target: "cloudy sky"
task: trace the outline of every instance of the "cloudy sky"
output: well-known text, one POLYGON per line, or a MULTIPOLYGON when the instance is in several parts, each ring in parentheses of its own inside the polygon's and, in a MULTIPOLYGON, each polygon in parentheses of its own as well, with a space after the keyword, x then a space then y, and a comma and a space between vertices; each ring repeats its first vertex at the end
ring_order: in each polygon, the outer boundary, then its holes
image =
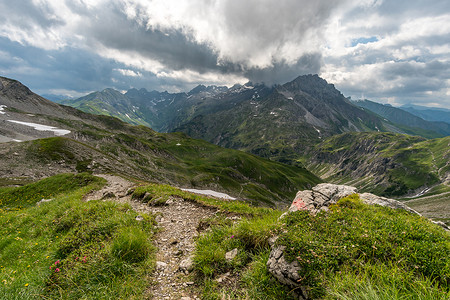
POLYGON ((0 0, 0 75, 19 80, 38 93, 78 96, 109 87, 124 91, 132 87, 173 91, 187 91, 198 84, 232 85, 249 81, 271 84, 287 82, 302 74, 318 74, 353 99, 366 98, 395 105, 409 103, 450 108, 450 1, 446 0, 257 0, 16 0, 0 0))

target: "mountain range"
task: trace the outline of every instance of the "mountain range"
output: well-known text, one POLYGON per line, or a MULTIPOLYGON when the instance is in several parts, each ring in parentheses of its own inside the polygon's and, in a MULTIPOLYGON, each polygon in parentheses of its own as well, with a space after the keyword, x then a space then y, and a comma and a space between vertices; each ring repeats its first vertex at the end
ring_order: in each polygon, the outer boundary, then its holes
MULTIPOLYGON (((430 198, 424 202, 433 203, 434 213, 439 214, 450 198, 449 176, 450 142, 448 137, 427 140, 426 138, 444 136, 445 130, 443 123, 429 122, 395 108, 381 105, 384 111, 360 107, 341 94, 335 87, 316 75, 305 75, 285 84, 269 87, 259 84, 236 85, 230 88, 200 85, 186 93, 173 93, 131 89, 124 94, 112 89, 92 93, 82 98, 60 102, 98 115, 87 114, 66 106, 58 106, 38 96, 14 81, 2 79, 10 85, 15 84, 20 92, 18 98, 40 99, 49 109, 41 113, 14 107, 14 100, 6 103, 8 113, 20 114, 21 118, 29 122, 38 116, 42 122, 71 131, 70 135, 30 142, 25 152, 23 144, 17 144, 5 157, 14 160, 14 153, 31 157, 30 152, 50 156, 38 163, 41 174, 52 173, 47 165, 60 170, 86 169, 119 172, 147 180, 172 183, 180 186, 207 187, 271 205, 285 201, 300 186, 310 186, 322 180, 330 182, 351 184, 362 190, 386 196, 430 198), (51 114, 60 110, 64 115, 51 114), (52 162, 66 162, 52 166, 52 162), (232 152, 229 148, 245 151, 232 152), (121 121, 138 125, 133 127, 121 121), (419 133, 426 137, 412 136, 419 133)), ((18 172, 13 176, 31 176, 18 172)), ((381 106, 364 101, 375 107, 381 106)), ((17 97, 12 93, 8 99, 17 97)), ((4 170, 12 167, 9 163, 4 170)))
MULTIPOLYGON (((32 298, 41 294, 50 299, 108 298, 159 299, 323 299, 360 299, 375 298, 448 299, 448 228, 444 223, 427 220, 426 216, 449 224, 450 136, 432 139, 390 132, 402 129, 378 114, 357 107, 324 81, 312 75, 281 86, 269 87, 249 84, 231 89, 201 86, 186 94, 155 96, 150 107, 112 89, 93 94, 75 103, 81 108, 94 110, 101 115, 87 113, 72 107, 57 104, 35 94, 16 80, 0 77, 0 215, 2 220, 0 248, 2 299, 32 298), (184 132, 160 133, 149 128, 151 113, 155 116, 153 122, 171 128, 192 128, 200 134, 216 132, 236 148, 247 146, 250 153, 257 144, 271 159, 286 160, 286 164, 188 137, 184 132), (410 199, 402 199, 408 206, 395 200, 357 191, 356 187, 320 183, 324 180, 353 184, 381 195, 404 196, 412 191, 419 192, 410 199), (171 124, 162 123, 177 106, 171 124), (110 115, 117 115, 138 125, 129 124, 110 115)), ((149 94, 144 90, 131 90, 135 97, 149 94)))

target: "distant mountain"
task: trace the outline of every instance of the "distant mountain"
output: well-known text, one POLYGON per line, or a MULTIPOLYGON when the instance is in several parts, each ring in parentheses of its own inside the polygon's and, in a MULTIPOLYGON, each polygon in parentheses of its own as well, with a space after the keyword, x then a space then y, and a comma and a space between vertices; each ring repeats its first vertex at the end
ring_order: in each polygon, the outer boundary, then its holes
POLYGON ((359 100, 353 101, 356 105, 369 110, 394 123, 398 126, 400 124, 405 133, 422 136, 428 138, 436 138, 450 135, 450 124, 443 122, 433 122, 427 121, 416 115, 408 112, 403 109, 394 107, 389 105, 385 105, 367 100, 359 100))
POLYGON ((125 122, 136 125, 144 125, 150 127, 150 123, 146 122, 138 108, 133 105, 129 98, 118 91, 110 88, 109 88, 99 92, 94 92, 86 96, 80 98, 63 100, 59 101, 60 104, 72 106, 85 112, 100 115, 107 115, 116 117, 125 122))
MULTIPOLYGON (((35 94, 19 82, 0 76, 0 181, 18 178, 37 179, 65 172, 74 172, 117 173, 134 179, 171 184, 176 186, 212 189, 229 194, 237 198, 273 206, 290 202, 299 188, 309 188, 321 180, 305 169, 271 161, 239 151, 222 148, 204 141, 192 139, 181 133, 158 133, 145 126, 134 126, 109 116, 100 116, 86 113, 71 107, 56 104, 35 94), (18 131, 26 133, 31 140, 20 142, 1 142, 1 135, 13 140, 18 131), (8 130, 4 130, 4 125, 13 124, 8 130), (55 127, 60 131, 54 132, 55 127)), ((98 99, 105 94, 109 97, 121 98, 115 91, 107 90, 102 93, 91 95, 92 99, 98 99)), ((126 99, 122 99, 121 105, 127 105, 126 99)))
MULTIPOLYGON (((351 131, 385 131, 399 133, 417 133, 406 126, 398 126, 387 120, 354 105, 330 84, 316 75, 305 75, 283 85, 268 87, 264 85, 248 83, 244 85, 236 85, 231 88, 199 85, 187 93, 150 92, 145 89, 131 89, 124 94, 109 89, 77 99, 61 102, 87 112, 114 116, 129 123, 146 125, 160 132, 168 132, 181 131, 195 138, 200 138, 225 147, 243 150, 264 157, 294 164, 298 155, 306 152, 311 146, 330 136, 351 131)), ((443 136, 431 132, 428 137, 443 136)))
POLYGON ((439 121, 443 122, 450 123, 450 111, 449 109, 439 108, 435 108, 413 105, 407 105, 400 107, 400 108, 410 113, 429 121, 439 121))
POLYGON ((143 88, 138 90, 134 88, 129 90, 124 94, 112 89, 106 89, 100 92, 95 92, 83 97, 76 99, 60 100, 59 103, 71 106, 86 112, 101 115, 107 115, 116 117, 131 124, 136 124, 145 125, 160 132, 167 132, 176 127, 183 121, 189 119, 191 115, 196 113, 198 107, 203 107, 208 106, 207 110, 211 109, 212 102, 204 103, 206 99, 214 99, 215 96, 223 92, 228 91, 228 87, 218 86, 207 86, 200 85, 186 93, 175 93, 152 91, 150 92, 143 88))

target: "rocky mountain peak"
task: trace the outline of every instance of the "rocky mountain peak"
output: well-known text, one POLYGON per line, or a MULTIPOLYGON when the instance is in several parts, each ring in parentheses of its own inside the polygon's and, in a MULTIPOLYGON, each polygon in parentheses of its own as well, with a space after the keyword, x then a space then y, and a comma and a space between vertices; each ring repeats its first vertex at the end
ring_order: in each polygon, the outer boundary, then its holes
POLYGON ((320 78, 317 74, 313 75, 309 74, 310 75, 303 75, 298 77, 292 81, 281 86, 291 92, 297 93, 299 92, 304 92, 314 97, 319 99, 324 100, 336 99, 345 100, 345 97, 337 90, 333 84, 329 84, 325 79, 320 78))
POLYGON ((36 114, 51 114, 57 116, 68 116, 64 109, 57 104, 46 99, 34 93, 27 87, 18 81, 4 77, 0 77, 0 104, 5 105, 10 108, 14 108, 20 111, 36 114))
POLYGON ((204 85, 199 85, 197 86, 190 91, 189 90, 188 95, 191 95, 199 93, 204 91, 208 88, 204 85))
POLYGON ((33 94, 30 89, 18 81, 4 77, 0 77, 0 82, 1 86, 0 90, 4 93, 9 93, 14 94, 17 96, 21 95, 21 94, 25 95, 29 95, 33 94))

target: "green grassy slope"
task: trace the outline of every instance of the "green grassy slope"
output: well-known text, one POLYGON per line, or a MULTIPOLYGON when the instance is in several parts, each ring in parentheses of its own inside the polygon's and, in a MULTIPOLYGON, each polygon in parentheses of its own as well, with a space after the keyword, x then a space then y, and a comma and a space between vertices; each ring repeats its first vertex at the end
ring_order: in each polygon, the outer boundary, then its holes
MULTIPOLYGON (((219 208, 219 212, 213 217, 202 221, 202 228, 211 228, 197 239, 192 278, 203 299, 294 299, 292 292, 280 284, 268 273, 266 265, 270 253, 269 238, 279 236, 276 243, 286 245, 288 259, 297 260, 303 267, 299 273, 309 295, 315 299, 449 299, 450 237, 447 232, 422 217, 398 210, 362 204, 357 197, 351 196, 341 200, 329 211, 314 216, 302 211, 290 214, 280 220, 282 211, 252 206, 242 201, 223 201, 188 193, 167 185, 150 184, 137 187, 132 195, 135 200, 167 199, 173 195, 205 205, 219 208), (238 248, 238 255, 230 261, 225 260, 225 252, 238 248), (236 222, 229 215, 240 216, 236 222)), ((150 244, 156 228, 153 216, 143 214, 143 221, 136 221, 137 214, 130 206, 108 201, 81 201, 84 194, 103 185, 105 180, 84 174, 61 174, 19 188, 0 188, 0 222, 0 292, 3 299, 81 299, 146 299, 152 296, 147 291, 150 283, 148 279, 154 269, 154 248, 150 244), (40 197, 51 197, 52 201, 34 205, 40 197)))
POLYGON ((2 299, 78 299, 82 298, 97 299, 120 299, 129 298, 142 299, 148 284, 146 277, 154 268, 154 250, 151 241, 155 229, 153 216, 143 215, 144 219, 140 223, 135 220, 137 213, 133 212, 130 206, 112 202, 96 201, 84 202, 80 200, 84 194, 103 185, 105 180, 86 174, 62 174, 31 184, 16 188, 0 189, 0 250, 0 294, 2 299), (37 205, 34 204, 43 197, 51 197, 51 201, 37 205))
MULTIPOLYGON (((321 180, 302 167, 290 166, 267 160, 242 152, 219 147, 204 141, 192 139, 181 133, 166 134, 158 133, 144 126, 132 126, 112 117, 90 115, 77 111, 78 116, 83 116, 83 121, 73 121, 64 125, 73 129, 75 139, 59 137, 38 140, 16 144, 0 145, 9 154, 5 155, 6 169, 15 169, 34 168, 37 173, 54 174, 62 170, 71 171, 113 172, 141 179, 187 187, 208 188, 228 193, 236 197, 272 205, 279 203, 288 203, 299 189, 313 186, 321 180), (53 170, 49 169, 49 164, 53 170)), ((53 118, 54 122, 65 124, 65 120, 53 118)))
POLYGON ((317 146, 315 151, 311 156, 310 170, 322 176, 326 180, 351 183, 364 189, 389 196, 398 196, 413 192, 424 187, 430 187, 445 180, 449 170, 448 162, 450 137, 428 140, 418 137, 388 133, 348 133, 329 138, 317 146))

